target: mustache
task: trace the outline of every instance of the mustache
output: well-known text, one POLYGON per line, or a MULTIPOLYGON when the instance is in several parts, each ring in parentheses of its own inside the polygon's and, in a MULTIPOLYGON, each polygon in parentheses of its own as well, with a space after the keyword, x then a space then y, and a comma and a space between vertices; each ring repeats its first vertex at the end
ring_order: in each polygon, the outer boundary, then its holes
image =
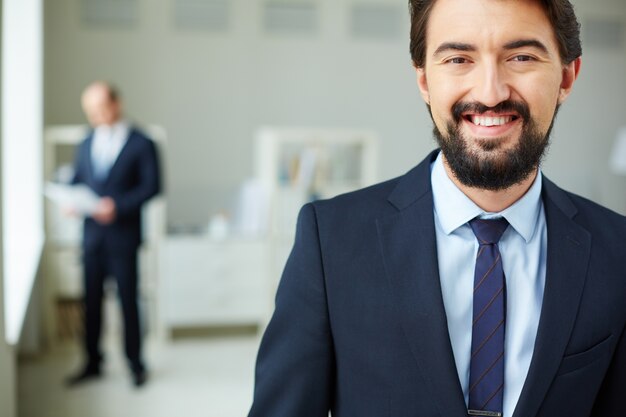
POLYGON ((530 118, 530 110, 527 104, 520 101, 506 100, 493 107, 489 107, 477 102, 458 102, 453 105, 452 110, 453 119, 458 123, 461 121, 463 113, 471 112, 470 113, 482 114, 489 111, 496 113, 515 112, 519 114, 522 119, 528 121, 530 118))

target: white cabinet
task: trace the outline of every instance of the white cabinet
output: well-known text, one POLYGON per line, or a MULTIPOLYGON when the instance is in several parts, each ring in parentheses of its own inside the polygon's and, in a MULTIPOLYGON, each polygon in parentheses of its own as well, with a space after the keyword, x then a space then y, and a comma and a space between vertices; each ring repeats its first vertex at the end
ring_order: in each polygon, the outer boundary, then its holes
POLYGON ((163 287, 161 304, 162 308, 162 318, 166 328, 220 326, 255 324, 262 324, 269 308, 266 291, 267 247, 265 240, 259 239, 229 238, 216 240, 204 235, 169 235, 163 244, 162 269, 163 287))

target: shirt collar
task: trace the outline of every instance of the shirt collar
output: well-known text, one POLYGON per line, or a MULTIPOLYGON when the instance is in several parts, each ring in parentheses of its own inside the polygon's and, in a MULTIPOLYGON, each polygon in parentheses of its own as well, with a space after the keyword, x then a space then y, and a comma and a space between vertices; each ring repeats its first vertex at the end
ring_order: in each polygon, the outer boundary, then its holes
POLYGON ((98 126, 94 129, 97 133, 101 134, 105 134, 105 135, 110 137, 112 135, 120 136, 124 136, 129 130, 129 124, 125 119, 121 119, 111 125, 102 125, 98 126))
POLYGON ((542 180, 542 174, 540 170, 529 190, 515 203, 499 213, 488 213, 481 209, 454 184, 445 171, 441 152, 431 166, 431 181, 434 203, 434 209, 443 231, 448 235, 469 221, 476 217, 490 218, 495 217, 504 217, 509 223, 524 239, 527 243, 532 239, 542 206, 541 198, 542 180))

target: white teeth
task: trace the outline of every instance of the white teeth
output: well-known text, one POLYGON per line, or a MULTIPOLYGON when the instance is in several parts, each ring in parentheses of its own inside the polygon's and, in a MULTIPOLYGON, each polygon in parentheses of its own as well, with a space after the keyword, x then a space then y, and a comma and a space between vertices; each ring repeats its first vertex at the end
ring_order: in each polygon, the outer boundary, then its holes
POLYGON ((471 116, 472 121, 475 125, 488 126, 486 127, 494 126, 498 126, 503 125, 510 122, 513 118, 512 116, 500 117, 489 117, 475 116, 471 116))

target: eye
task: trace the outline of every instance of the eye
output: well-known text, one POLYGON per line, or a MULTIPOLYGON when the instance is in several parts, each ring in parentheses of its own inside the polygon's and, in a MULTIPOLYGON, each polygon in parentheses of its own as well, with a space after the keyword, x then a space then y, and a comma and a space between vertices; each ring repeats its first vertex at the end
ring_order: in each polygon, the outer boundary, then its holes
POLYGON ((517 55, 512 58, 513 61, 520 62, 527 62, 534 61, 535 59, 534 57, 527 55, 517 55))
POLYGON ((454 57, 445 61, 446 63, 455 64, 464 64, 469 62, 470 61, 465 58, 461 57, 454 57))

